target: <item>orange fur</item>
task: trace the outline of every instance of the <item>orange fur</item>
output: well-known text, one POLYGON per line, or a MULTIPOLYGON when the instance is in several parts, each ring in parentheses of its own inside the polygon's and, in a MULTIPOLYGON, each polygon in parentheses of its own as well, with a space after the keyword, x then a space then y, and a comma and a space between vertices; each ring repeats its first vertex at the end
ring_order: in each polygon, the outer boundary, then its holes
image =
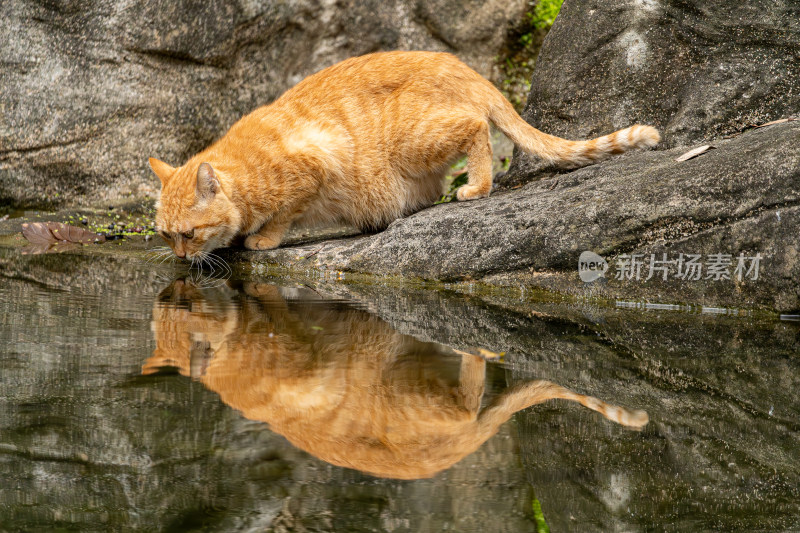
POLYGON ((380 318, 361 310, 343 306, 335 309, 312 302, 286 302, 274 285, 246 284, 244 295, 223 288, 200 290, 179 280, 163 292, 153 311, 153 327, 157 344, 154 353, 143 366, 143 373, 152 373, 165 366, 177 367, 180 373, 195 378, 248 418, 263 421, 298 447, 327 462, 384 477, 411 479, 430 477, 474 452, 518 410, 552 399, 574 400, 621 424, 639 429, 649 421, 645 411, 628 411, 546 381, 531 381, 502 392, 489 406, 481 409, 486 363, 482 358, 399 334, 380 318))
POLYGON ((442 193, 443 179, 450 164, 465 153, 468 158, 468 182, 456 193, 459 201, 488 197, 492 184, 489 126, 490 120, 522 149, 549 162, 567 167, 581 166, 633 148, 654 146, 661 138, 653 127, 636 125, 590 141, 569 141, 542 133, 526 123, 493 85, 450 54, 427 52, 384 52, 348 59, 308 77, 271 104, 258 109, 235 123, 224 137, 177 169, 152 158, 149 163, 163 183, 156 223, 178 255, 193 258, 230 243, 236 235, 244 235, 247 249, 268 249, 278 246, 285 231, 295 222, 309 224, 341 222, 364 228, 383 228, 392 221, 431 205, 442 193), (200 175, 201 162, 209 164, 211 172, 200 175))

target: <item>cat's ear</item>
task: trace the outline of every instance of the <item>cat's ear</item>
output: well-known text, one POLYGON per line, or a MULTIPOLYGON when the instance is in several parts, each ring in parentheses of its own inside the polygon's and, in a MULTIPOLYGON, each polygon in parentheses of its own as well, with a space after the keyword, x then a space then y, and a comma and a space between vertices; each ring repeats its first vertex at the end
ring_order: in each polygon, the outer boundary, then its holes
POLYGON ((149 159, 149 163, 153 171, 158 177, 162 184, 162 186, 166 184, 167 180, 173 175, 176 169, 169 165, 157 159, 151 157, 149 159))
POLYGON ((210 164, 203 162, 198 168, 196 188, 197 199, 212 199, 220 189, 220 184, 214 171, 210 164))

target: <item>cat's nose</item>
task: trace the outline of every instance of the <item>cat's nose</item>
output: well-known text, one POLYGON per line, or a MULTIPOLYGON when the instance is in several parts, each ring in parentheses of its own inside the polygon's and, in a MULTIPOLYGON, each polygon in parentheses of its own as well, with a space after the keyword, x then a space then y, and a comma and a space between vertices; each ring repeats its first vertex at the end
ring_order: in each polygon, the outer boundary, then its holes
POLYGON ((183 250, 176 250, 175 252, 178 257, 181 258, 185 258, 186 256, 186 252, 183 250))

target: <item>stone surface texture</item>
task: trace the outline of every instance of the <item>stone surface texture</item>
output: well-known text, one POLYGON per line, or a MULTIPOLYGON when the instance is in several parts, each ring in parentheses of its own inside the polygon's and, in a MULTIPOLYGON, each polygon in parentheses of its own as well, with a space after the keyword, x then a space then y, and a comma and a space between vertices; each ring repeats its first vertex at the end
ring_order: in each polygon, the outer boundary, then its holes
MULTIPOLYGON (((567 0, 543 44, 531 82, 531 90, 523 116, 530 124, 551 134, 574 139, 596 137, 638 123, 654 125, 662 132, 664 147, 684 146, 733 134, 753 125, 799 114, 800 104, 800 6, 797 2, 704 0, 591 0, 584 2, 567 0)), ((511 174, 520 179, 538 169, 532 159, 516 153, 511 174)))

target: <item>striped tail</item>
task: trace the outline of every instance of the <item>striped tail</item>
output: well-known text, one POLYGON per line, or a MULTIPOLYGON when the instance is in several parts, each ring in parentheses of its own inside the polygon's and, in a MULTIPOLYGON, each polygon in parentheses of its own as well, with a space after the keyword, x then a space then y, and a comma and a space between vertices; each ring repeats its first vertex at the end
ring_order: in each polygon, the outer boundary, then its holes
POLYGON ((596 398, 576 393, 568 389, 551 382, 539 380, 523 384, 515 387, 506 392, 493 404, 481 412, 479 416, 480 426, 486 431, 494 430, 511 417, 514 413, 527 407, 553 399, 562 399, 575 401, 588 408, 598 412, 609 420, 633 429, 642 429, 649 421, 649 415, 644 410, 629 410, 625 408, 610 404, 596 398))
POLYGON ((497 90, 489 115, 490 120, 518 146, 525 151, 546 161, 564 168, 576 168, 607 159, 613 155, 622 153, 635 148, 648 148, 657 145, 661 136, 655 128, 638 124, 601 137, 586 141, 571 141, 544 133, 531 126, 517 114, 513 107, 497 90))

